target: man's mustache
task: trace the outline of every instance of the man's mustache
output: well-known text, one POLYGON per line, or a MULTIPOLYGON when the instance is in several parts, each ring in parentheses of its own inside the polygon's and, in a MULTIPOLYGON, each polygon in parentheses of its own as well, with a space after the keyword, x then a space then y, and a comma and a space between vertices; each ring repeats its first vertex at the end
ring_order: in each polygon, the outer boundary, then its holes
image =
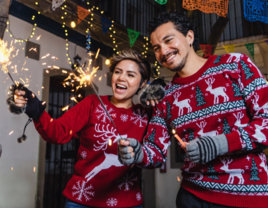
POLYGON ((167 57, 173 54, 177 54, 178 52, 178 50, 174 50, 166 54, 162 57, 160 61, 161 61, 161 63, 165 62, 167 57))

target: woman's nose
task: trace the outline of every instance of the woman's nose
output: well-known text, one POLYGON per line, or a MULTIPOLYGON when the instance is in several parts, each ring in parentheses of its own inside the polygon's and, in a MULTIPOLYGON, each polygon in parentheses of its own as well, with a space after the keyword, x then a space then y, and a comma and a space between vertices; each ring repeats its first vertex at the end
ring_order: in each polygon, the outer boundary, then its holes
POLYGON ((120 73, 119 80, 120 80, 124 81, 126 76, 123 72, 121 75, 120 73))

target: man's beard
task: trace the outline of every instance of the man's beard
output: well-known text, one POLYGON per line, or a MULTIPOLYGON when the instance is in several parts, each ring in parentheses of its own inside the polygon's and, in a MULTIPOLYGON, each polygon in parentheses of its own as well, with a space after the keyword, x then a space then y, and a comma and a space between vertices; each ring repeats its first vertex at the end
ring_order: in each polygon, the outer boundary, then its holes
POLYGON ((182 70, 184 67, 187 61, 188 56, 188 52, 185 57, 184 57, 179 65, 174 67, 175 68, 170 69, 172 68, 167 68, 170 70, 174 72, 178 72, 182 70))

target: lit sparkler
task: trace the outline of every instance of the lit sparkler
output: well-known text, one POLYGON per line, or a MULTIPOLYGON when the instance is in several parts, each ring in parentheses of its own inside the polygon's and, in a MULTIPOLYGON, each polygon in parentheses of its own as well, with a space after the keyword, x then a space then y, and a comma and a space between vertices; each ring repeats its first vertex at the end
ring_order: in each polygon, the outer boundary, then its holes
POLYGON ((9 48, 7 42, 4 42, 4 41, 0 39, 0 63, 2 66, 2 71, 3 69, 4 73, 8 73, 8 74, 10 78, 13 82, 16 86, 16 84, 8 70, 7 66, 12 62, 9 60, 15 56, 17 55, 13 55, 14 49, 15 51, 14 45, 13 47, 11 43, 9 48))

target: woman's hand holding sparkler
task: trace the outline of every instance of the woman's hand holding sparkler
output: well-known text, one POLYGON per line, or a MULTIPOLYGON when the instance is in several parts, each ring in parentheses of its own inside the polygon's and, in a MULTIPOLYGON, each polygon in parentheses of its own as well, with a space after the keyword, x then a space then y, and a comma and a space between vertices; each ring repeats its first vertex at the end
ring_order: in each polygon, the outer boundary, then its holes
POLYGON ((7 103, 9 106, 10 112, 16 114, 20 114, 24 112, 31 118, 35 120, 38 120, 42 114, 45 109, 46 105, 46 103, 39 100, 35 95, 35 94, 25 87, 24 87, 20 82, 18 86, 14 85, 10 86, 8 93, 7 103))
POLYGON ((131 165, 129 164, 139 163, 143 160, 144 154, 140 144, 136 139, 128 138, 124 140, 120 140, 118 146, 118 158, 121 163, 125 165, 131 165))

